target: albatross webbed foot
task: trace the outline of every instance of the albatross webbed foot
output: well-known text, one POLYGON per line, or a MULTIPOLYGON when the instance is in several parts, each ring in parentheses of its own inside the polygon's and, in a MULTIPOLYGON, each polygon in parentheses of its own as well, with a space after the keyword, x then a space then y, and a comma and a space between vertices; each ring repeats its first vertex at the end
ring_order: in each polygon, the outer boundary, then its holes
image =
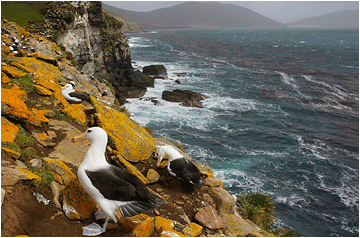
POLYGON ((94 222, 89 225, 82 228, 83 230, 83 235, 86 236, 96 236, 101 234, 105 232, 106 231, 106 227, 108 223, 108 218, 106 218, 105 222, 103 227, 102 228, 99 224, 95 223, 94 222))

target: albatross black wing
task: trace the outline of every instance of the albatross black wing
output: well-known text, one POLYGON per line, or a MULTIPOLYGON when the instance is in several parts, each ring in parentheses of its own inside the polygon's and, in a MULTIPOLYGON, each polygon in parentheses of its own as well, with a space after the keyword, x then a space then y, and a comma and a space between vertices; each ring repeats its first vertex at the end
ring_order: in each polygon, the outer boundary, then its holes
POLYGON ((82 92, 77 91, 73 91, 67 94, 71 97, 75 97, 82 100, 88 100, 86 101, 90 100, 90 98, 89 94, 82 92))
POLYGON ((151 194, 147 189, 142 181, 134 175, 126 171, 114 166, 112 166, 107 170, 89 171, 85 171, 87 175, 90 179, 94 187, 96 187, 105 198, 111 200, 128 202, 118 208, 123 216, 124 217, 130 217, 142 213, 144 213, 159 206, 159 205, 165 201, 159 197, 151 194))
POLYGON ((175 173, 178 178, 188 182, 194 185, 201 186, 201 181, 200 172, 198 168, 191 162, 189 161, 185 158, 180 158, 174 160, 170 162, 170 170, 174 173, 175 173))

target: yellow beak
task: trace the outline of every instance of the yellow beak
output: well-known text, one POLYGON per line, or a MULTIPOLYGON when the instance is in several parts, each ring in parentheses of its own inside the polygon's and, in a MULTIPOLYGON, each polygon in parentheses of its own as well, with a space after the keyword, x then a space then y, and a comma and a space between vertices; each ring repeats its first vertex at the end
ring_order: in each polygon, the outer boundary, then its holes
POLYGON ((73 143, 81 141, 86 140, 86 133, 84 133, 79 136, 75 137, 71 139, 71 143, 73 143))

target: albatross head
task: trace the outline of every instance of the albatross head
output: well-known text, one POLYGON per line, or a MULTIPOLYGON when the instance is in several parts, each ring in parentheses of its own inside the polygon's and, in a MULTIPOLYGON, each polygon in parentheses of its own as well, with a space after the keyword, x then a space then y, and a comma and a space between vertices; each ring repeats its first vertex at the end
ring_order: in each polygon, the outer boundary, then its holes
POLYGON ((71 84, 67 84, 61 89, 64 90, 67 92, 69 92, 73 91, 73 85, 71 84))
POLYGON ((91 144, 93 144, 98 141, 99 141, 105 144, 106 146, 108 137, 106 131, 99 127, 92 127, 88 129, 87 130, 87 131, 81 135, 76 137, 72 138, 71 142, 73 143, 84 140, 88 140, 91 144))

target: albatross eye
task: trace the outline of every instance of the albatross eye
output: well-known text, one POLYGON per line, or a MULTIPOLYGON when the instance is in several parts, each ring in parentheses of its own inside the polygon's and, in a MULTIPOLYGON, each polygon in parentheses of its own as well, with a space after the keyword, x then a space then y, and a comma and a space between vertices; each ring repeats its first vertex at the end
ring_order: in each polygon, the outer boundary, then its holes
POLYGON ((91 133, 93 131, 91 130, 87 130, 88 133, 91 133))

